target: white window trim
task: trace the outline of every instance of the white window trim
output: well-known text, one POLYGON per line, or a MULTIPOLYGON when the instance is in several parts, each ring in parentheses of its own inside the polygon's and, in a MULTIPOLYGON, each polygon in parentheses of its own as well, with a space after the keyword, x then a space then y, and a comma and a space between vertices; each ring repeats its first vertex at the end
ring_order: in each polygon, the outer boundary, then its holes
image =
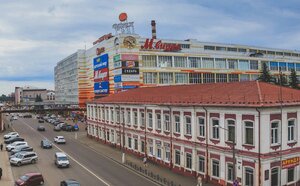
POLYGON ((175 130, 173 132, 177 134, 180 134, 181 132, 181 119, 179 114, 175 114, 174 116, 173 114, 174 120, 174 128, 175 130), (176 124, 177 124, 176 121, 175 117, 179 116, 177 117, 179 117, 179 132, 176 131, 176 124))
POLYGON ((281 144, 281 124, 280 120, 272 120, 271 122, 270 120, 270 124, 269 127, 270 125, 269 131, 270 129, 270 144, 271 148, 273 146, 277 146, 281 144), (276 143, 272 143, 272 123, 274 123, 277 122, 278 124, 278 142, 276 143))
POLYGON ((202 155, 197 155, 197 161, 198 159, 197 163, 198 161, 197 166, 197 172, 200 173, 204 174, 206 171, 206 157, 202 155), (199 159, 201 156, 204 160, 204 170, 202 173, 199 169, 199 159))
POLYGON ((243 120, 243 145, 254 146, 255 146, 255 122, 251 120, 243 120), (253 144, 247 144, 246 141, 246 122, 251 122, 253 125, 253 144))
POLYGON ((210 124, 211 122, 210 127, 211 131, 210 129, 211 132, 210 133, 210 139, 215 140, 220 140, 220 129, 219 130, 220 124, 220 119, 218 118, 212 117, 214 118, 210 118, 210 122, 211 120, 210 124), (218 136, 219 138, 214 138, 213 135, 213 131, 214 133, 213 128, 213 120, 218 120, 219 123, 218 127, 219 125, 218 130, 218 136))
POLYGON ((186 115, 184 117, 184 128, 185 132, 184 130, 186 136, 192 136, 193 133, 192 128, 192 116, 186 115), (189 118, 190 118, 190 126, 191 134, 187 134, 187 124, 186 119, 189 118))
POLYGON ((190 170, 194 169, 193 168, 193 153, 187 152, 184 153, 185 157, 184 155, 185 159, 184 165, 185 169, 190 170), (187 154, 190 154, 191 156, 191 168, 188 168, 187 165, 187 154))
POLYGON ((233 121, 234 123, 233 127, 234 125, 234 138, 235 144, 237 142, 236 133, 236 127, 237 129, 236 124, 236 120, 232 119, 226 119, 225 122, 226 127, 227 131, 225 131, 225 141, 231 143, 232 143, 232 142, 228 140, 229 136, 229 132, 228 121, 233 121))
POLYGON ((246 183, 246 169, 248 168, 253 170, 253 183, 255 186, 255 177, 256 179, 255 174, 255 169, 249 166, 244 166, 243 169, 243 185, 246 185, 245 181, 246 183))
POLYGON ((206 133, 205 128, 206 128, 205 123, 205 117, 201 116, 198 116, 197 119, 197 136, 200 137, 205 137, 206 133), (200 127, 199 120, 200 118, 204 120, 204 125, 203 123, 204 131, 204 136, 201 136, 200 133, 200 127))
POLYGON ((287 142, 290 143, 297 142, 298 136, 298 132, 297 134, 298 129, 297 124, 297 119, 295 118, 290 118, 289 120, 288 118, 287 125, 287 142), (289 140, 288 137, 288 132, 289 128, 288 123, 290 121, 294 121, 294 140, 289 140))
POLYGON ((211 172, 211 177, 214 178, 219 179, 220 178, 221 164, 220 160, 212 158, 211 161, 211 170, 210 168, 211 172), (213 173, 213 161, 218 161, 219 163, 219 177, 214 176, 213 173))

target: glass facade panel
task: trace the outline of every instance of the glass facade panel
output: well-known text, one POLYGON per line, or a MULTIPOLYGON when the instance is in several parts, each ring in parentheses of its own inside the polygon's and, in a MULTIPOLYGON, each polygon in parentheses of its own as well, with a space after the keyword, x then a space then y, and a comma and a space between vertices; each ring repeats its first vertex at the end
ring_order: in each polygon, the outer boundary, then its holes
POLYGON ((158 56, 158 67, 172 67, 172 56, 158 56))
POLYGON ((204 73, 203 76, 203 83, 214 83, 215 81, 215 74, 209 73, 204 73))
POLYGON ((215 68, 218 69, 226 69, 226 59, 220 58, 216 58, 215 61, 215 68))
POLYGON ((157 73, 155 72, 144 72, 143 75, 143 82, 146 84, 157 84, 157 73))
POLYGON ((143 63, 143 67, 157 67, 157 57, 154 55, 143 55, 142 58, 143 63))
POLYGON ((201 68, 201 58, 199 57, 190 57, 188 58, 189 60, 189 67, 192 68, 201 68))
POLYGON ((237 69, 238 67, 238 60, 232 59, 228 59, 228 69, 237 69))
POLYGON ((216 74, 216 82, 227 82, 227 74, 216 74))
POLYGON ((188 73, 175 73, 175 84, 188 84, 188 73))
POLYGON ((190 73, 189 76, 189 83, 192 84, 197 84, 201 83, 201 73, 190 73))
POLYGON ((173 84, 173 73, 169 72, 171 73, 165 72, 160 72, 159 75, 159 83, 162 84, 173 84))
POLYGON ((214 59, 212 58, 202 58, 202 68, 211 69, 215 68, 214 67, 214 59))
POLYGON ((185 68, 187 67, 187 57, 175 56, 174 59, 174 67, 178 67, 185 68))
POLYGON ((247 60, 239 60, 239 70, 249 70, 249 61, 247 60))

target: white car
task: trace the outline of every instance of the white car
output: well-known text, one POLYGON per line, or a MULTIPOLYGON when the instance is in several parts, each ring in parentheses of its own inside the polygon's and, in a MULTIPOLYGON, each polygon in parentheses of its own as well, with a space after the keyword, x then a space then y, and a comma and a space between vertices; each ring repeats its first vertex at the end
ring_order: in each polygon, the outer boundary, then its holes
POLYGON ((17 141, 13 143, 6 146, 6 150, 9 151, 13 150, 14 149, 19 146, 24 145, 28 145, 27 142, 21 141, 17 141))
POLYGON ((11 132, 9 133, 5 135, 4 134, 4 139, 7 139, 15 137, 19 137, 19 134, 16 132, 11 132))
POLYGON ((17 116, 13 116, 12 118, 13 120, 17 120, 19 118, 17 116))
POLYGON ((56 152, 55 155, 55 165, 58 167, 69 167, 70 163, 66 154, 62 152, 56 152))
POLYGON ((62 136, 57 136, 54 138, 54 142, 58 144, 60 143, 65 144, 66 142, 65 138, 62 136))

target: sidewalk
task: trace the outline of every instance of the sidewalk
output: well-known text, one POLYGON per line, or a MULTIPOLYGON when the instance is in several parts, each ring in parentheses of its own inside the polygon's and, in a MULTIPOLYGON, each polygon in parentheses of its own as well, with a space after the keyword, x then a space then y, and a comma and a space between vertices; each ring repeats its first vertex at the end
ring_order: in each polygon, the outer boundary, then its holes
POLYGON ((2 169, 2 179, 0 181, 0 185, 3 186, 13 186, 14 184, 14 180, 10 164, 8 160, 8 154, 5 150, 5 146, 3 137, 5 133, 11 132, 10 130, 6 130, 6 131, 0 133, 0 143, 3 143, 3 151, 0 151, 0 166, 2 169))
MULTIPOLYGON (((177 174, 173 172, 167 168, 153 164, 149 162, 147 167, 144 167, 142 160, 142 159, 135 156, 127 153, 126 156, 126 160, 137 166, 138 170, 141 166, 142 169, 147 169, 147 172, 151 173, 150 172, 160 175, 160 178, 165 178, 170 181, 173 181, 174 185, 179 186, 179 185, 184 186, 195 186, 197 185, 196 180, 196 178, 183 176, 184 175, 177 174)), ((103 144, 100 142, 98 142, 94 139, 89 138, 85 135, 81 135, 77 138, 79 142, 84 144, 88 146, 100 154, 101 154, 109 158, 118 163, 122 164, 122 165, 135 171, 143 176, 146 176, 143 172, 137 171, 132 167, 129 166, 122 163, 122 153, 121 149, 112 147, 108 145, 103 144)), ((203 186, 213 186, 210 184, 203 184, 203 186)))

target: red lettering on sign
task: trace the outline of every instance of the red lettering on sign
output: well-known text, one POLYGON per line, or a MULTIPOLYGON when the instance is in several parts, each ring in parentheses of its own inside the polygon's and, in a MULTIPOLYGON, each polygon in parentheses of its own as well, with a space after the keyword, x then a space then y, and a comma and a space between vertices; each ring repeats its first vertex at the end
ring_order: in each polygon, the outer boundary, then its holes
POLYGON ((97 48, 96 50, 96 54, 99 55, 105 51, 105 47, 100 47, 102 48, 97 48))
POLYGON ((162 50, 167 52, 172 51, 177 51, 181 50, 181 46, 180 44, 170 43, 162 43, 162 41, 161 40, 157 41, 155 45, 154 46, 153 48, 153 43, 154 39, 146 39, 145 44, 144 42, 144 46, 141 46, 141 49, 148 50, 156 49, 158 50, 162 50))
POLYGON ((94 45, 103 41, 106 40, 110 39, 112 36, 113 38, 112 33, 110 33, 105 35, 104 35, 96 40, 96 41, 93 42, 93 46, 94 45))

